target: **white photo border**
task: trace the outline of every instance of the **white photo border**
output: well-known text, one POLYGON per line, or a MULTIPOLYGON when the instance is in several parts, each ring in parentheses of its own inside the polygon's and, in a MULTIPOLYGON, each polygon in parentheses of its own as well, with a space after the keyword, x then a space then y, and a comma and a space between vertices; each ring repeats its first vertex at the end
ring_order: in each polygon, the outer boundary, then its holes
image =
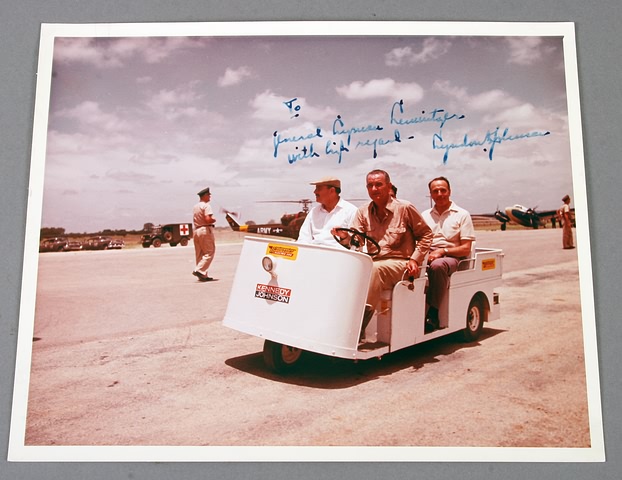
POLYGON ((9 461, 51 461, 232 462, 282 462, 303 461, 348 462, 603 462, 605 458, 601 403, 586 186, 583 149, 574 23, 466 22, 357 21, 345 22, 284 21, 280 22, 123 23, 97 24, 42 24, 38 67, 26 228, 14 391, 8 457, 9 461), (332 36, 352 36, 411 35, 494 36, 550 36, 563 37, 573 184, 577 222, 576 235, 581 248, 579 266, 591 448, 379 447, 251 447, 33 446, 25 446, 27 406, 34 325, 39 240, 43 198, 43 188, 54 40, 58 37, 229 36, 326 36, 327 31, 332 36))

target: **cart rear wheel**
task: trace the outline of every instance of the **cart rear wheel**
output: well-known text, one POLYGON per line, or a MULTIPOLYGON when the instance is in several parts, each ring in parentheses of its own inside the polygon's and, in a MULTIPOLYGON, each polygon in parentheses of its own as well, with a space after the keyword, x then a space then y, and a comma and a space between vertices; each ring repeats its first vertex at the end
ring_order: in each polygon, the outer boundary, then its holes
POLYGON ((188 239, 186 238, 182 238, 180 241, 181 246, 187 246, 188 244, 188 239))
POLYGON ((152 242, 152 245, 156 248, 157 248, 161 247, 162 243, 162 242, 159 238, 155 238, 152 242))
POLYGON ((303 350, 267 340, 264 343, 263 353, 264 361, 268 367, 277 372, 286 372, 296 367, 302 356, 303 350))
POLYGON ((485 321, 487 317, 487 312, 480 296, 477 295, 472 298, 467 311, 466 324, 466 328, 462 331, 464 340, 467 342, 472 342, 478 339, 481 333, 485 321))

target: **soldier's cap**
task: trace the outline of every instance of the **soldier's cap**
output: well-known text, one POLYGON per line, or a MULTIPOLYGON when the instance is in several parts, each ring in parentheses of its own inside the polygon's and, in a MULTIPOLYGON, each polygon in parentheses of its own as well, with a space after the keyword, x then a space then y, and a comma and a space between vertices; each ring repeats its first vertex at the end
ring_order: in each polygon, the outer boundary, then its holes
POLYGON ((566 202, 566 201, 570 200, 570 196, 569 195, 565 195, 562 199, 562 201, 566 202))
POLYGON ((208 186, 196 194, 199 196, 202 196, 206 194, 210 194, 210 189, 208 186))
POLYGON ((331 176, 326 176, 321 178, 322 179, 309 183, 312 185, 325 185, 335 187, 340 189, 341 187, 341 182, 338 178, 331 176))

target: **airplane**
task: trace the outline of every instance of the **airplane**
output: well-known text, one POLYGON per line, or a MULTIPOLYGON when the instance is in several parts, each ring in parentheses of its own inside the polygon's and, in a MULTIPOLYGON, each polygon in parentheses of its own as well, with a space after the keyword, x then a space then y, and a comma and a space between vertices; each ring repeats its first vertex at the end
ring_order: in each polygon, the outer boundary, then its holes
POLYGON ((291 238, 297 241, 300 229, 309 211, 309 206, 314 200, 306 199, 296 201, 292 200, 272 201, 263 201, 257 203, 298 203, 302 204, 302 209, 299 213, 285 214, 281 217, 281 223, 261 224, 240 224, 236 217, 235 213, 223 209, 226 219, 232 230, 250 233, 254 233, 291 238))
MULTIPOLYGON (((561 224, 557 210, 550 210, 538 212, 535 207, 529 208, 517 204, 512 206, 506 207, 504 211, 497 209, 494 214, 482 214, 472 215, 472 218, 483 217, 495 217, 501 224, 501 231, 506 230, 508 223, 514 223, 519 225, 536 229, 550 221, 555 229, 557 221, 561 224)), ((570 208, 571 211, 574 215, 574 208, 570 208)))

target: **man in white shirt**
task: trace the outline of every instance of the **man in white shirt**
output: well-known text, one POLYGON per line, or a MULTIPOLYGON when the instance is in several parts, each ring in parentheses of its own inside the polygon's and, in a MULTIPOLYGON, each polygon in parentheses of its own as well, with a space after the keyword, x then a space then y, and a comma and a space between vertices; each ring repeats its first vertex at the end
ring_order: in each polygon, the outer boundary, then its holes
POLYGON ((307 215, 301 227, 297 241, 303 243, 336 247, 339 243, 334 239, 331 229, 340 227, 348 228, 357 212, 357 207, 350 203, 340 198, 341 188, 341 182, 337 177, 328 176, 309 184, 315 185, 314 194, 319 205, 312 208, 307 215))
POLYGON ((434 203, 434 207, 423 212, 422 216, 432 231, 433 235, 432 243, 428 259, 428 275, 429 285, 427 299, 429 307, 427 315, 428 325, 431 329, 439 328, 438 311, 441 302, 447 291, 451 274, 455 272, 461 259, 470 257, 472 244, 475 239, 475 232, 469 212, 458 206, 450 200, 451 190, 449 182, 445 177, 438 177, 429 182, 429 189, 431 197, 434 203))

